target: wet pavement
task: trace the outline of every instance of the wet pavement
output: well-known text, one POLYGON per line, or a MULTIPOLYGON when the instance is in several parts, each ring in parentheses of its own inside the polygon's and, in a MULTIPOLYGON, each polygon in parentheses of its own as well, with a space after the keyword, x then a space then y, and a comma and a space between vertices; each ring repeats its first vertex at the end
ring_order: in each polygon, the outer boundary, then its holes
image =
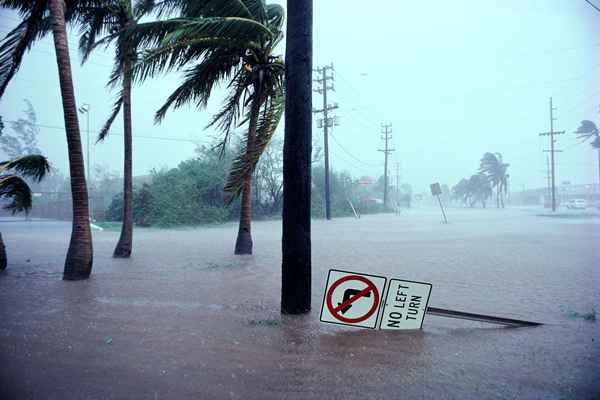
POLYGON ((535 216, 535 210, 449 210, 450 225, 440 224, 440 217, 434 209, 330 221, 313 221, 313 312, 300 318, 279 315, 281 221, 258 222, 253 225, 254 256, 233 256, 236 224, 198 229, 159 230, 137 229, 133 258, 127 261, 110 258, 119 232, 94 231, 94 276, 86 282, 65 282, 60 279, 71 225, 58 222, 0 222, 9 258, 9 269, 0 275, 0 399, 455 399, 600 399, 600 322, 585 320, 600 309, 600 218, 552 218, 535 216), (434 284, 430 306, 544 322, 544 327, 512 328, 426 316, 422 331, 404 333, 363 330, 318 322, 327 271, 332 267, 434 284))

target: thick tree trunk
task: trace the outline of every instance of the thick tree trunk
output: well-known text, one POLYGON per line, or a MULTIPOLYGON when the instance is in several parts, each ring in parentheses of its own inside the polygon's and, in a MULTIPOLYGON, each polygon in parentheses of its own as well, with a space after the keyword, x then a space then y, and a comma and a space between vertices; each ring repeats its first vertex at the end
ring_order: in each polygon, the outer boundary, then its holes
POLYGON ((3 238, 0 232, 0 271, 2 271, 6 269, 7 265, 7 258, 5 246, 3 242, 3 238))
POLYGON ((64 0, 50 0, 49 4, 52 21, 52 27, 59 77, 68 149, 73 211, 72 233, 65 263, 63 279, 68 280, 76 280, 87 279, 91 274, 93 258, 92 239, 90 227, 88 197, 87 187, 85 177, 85 171, 73 84, 64 16, 64 0))
MULTIPOLYGON (((234 251, 236 255, 252 254, 253 244, 251 233, 252 207, 252 178, 253 172, 251 169, 244 179, 243 189, 242 193, 239 228, 234 251)), ((256 135, 258 120, 260 112, 261 100, 261 96, 257 95, 252 104, 251 116, 248 130, 246 152, 247 162, 251 162, 252 155, 254 154, 256 147, 256 135)))
POLYGON ((283 313, 298 314, 310 311, 311 307, 311 176, 312 138, 312 66, 313 56, 312 45, 313 23, 313 0, 296 0, 288 2, 286 57, 286 107, 283 172, 282 249, 282 295, 281 308, 283 313))
POLYGON ((123 108, 124 130, 124 176, 122 229, 119 240, 113 254, 113 257, 120 258, 126 258, 130 257, 132 251, 133 229, 133 199, 132 154, 132 129, 131 106, 131 91, 132 83, 131 62, 126 62, 123 80, 123 108))

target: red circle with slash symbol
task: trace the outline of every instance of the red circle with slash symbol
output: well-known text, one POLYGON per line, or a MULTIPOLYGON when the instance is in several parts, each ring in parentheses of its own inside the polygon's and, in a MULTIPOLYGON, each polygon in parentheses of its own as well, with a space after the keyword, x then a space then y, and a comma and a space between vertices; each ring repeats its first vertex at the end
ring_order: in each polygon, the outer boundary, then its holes
POLYGON ((377 288, 373 282, 363 276, 355 275, 348 275, 334 282, 327 292, 326 298, 326 302, 328 309, 334 318, 347 323, 358 323, 366 320, 374 314, 378 307, 380 295, 377 288), (358 281, 368 285, 358 293, 340 304, 335 308, 333 304, 332 297, 334 290, 343 283, 349 281, 358 281), (372 291, 374 295, 373 305, 364 315, 354 318, 347 318, 340 314, 340 311, 350 305, 357 300, 368 295, 372 291))

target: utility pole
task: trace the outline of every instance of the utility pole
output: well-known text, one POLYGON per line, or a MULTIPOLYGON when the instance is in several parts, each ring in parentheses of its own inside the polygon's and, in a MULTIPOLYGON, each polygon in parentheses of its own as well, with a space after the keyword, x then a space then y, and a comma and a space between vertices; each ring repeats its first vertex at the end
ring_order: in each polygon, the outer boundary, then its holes
POLYGON ((382 138, 385 142, 385 149, 380 149, 377 151, 383 152, 385 156, 384 177, 384 208, 388 208, 388 157, 390 153, 396 150, 394 149, 389 149, 389 142, 392 138, 391 131, 392 133, 392 124, 382 124, 382 138))
POLYGON ((399 212, 400 208, 400 196, 399 185, 400 167, 400 163, 398 162, 396 162, 396 204, 397 212, 399 212))
POLYGON ((551 193, 552 211, 555 212, 556 210, 556 199, 555 176, 555 152, 561 152, 561 150, 555 150, 555 141, 554 136, 556 135, 565 134, 565 131, 554 132, 554 121, 556 120, 553 116, 553 112, 557 109, 553 105, 551 96, 549 102, 550 124, 550 132, 539 133, 539 136, 550 136, 550 150, 543 150, 550 153, 551 173, 551 193))
POLYGON ((550 164, 550 160, 548 155, 546 155, 546 161, 547 167, 546 171, 547 183, 547 194, 550 199, 552 195, 551 182, 551 177, 550 164))
MULTIPOLYGON (((91 187, 90 174, 91 173, 90 168, 90 111, 91 107, 88 103, 84 103, 79 107, 78 111, 82 114, 86 114, 87 128, 87 144, 86 149, 87 153, 86 162, 86 179, 88 187, 88 193, 91 187)), ((89 204, 89 211, 90 221, 93 221, 93 205, 92 203, 93 199, 93 195, 91 195, 88 200, 89 204)))
POLYGON ((319 121, 319 127, 323 126, 324 134, 324 151, 325 173, 325 211, 327 220, 331 220, 330 178, 329 157, 328 134, 328 128, 334 125, 335 119, 328 116, 329 111, 332 111, 338 108, 338 104, 329 105, 327 101, 327 91, 331 90, 335 91, 333 83, 334 79, 333 74, 328 75, 327 72, 331 70, 332 74, 334 70, 333 64, 313 70, 322 77, 314 80, 319 86, 313 90, 323 96, 323 108, 313 110, 314 114, 323 113, 323 119, 319 121), (329 85, 329 81, 331 81, 331 85, 329 85))

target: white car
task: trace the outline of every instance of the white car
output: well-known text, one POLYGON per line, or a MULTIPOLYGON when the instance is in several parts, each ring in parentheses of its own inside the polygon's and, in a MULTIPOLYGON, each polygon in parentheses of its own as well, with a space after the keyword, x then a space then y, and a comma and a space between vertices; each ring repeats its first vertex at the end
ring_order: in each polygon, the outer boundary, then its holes
POLYGON ((565 203, 565 206, 569 209, 586 209, 587 207, 587 201, 584 199, 571 199, 565 203))

